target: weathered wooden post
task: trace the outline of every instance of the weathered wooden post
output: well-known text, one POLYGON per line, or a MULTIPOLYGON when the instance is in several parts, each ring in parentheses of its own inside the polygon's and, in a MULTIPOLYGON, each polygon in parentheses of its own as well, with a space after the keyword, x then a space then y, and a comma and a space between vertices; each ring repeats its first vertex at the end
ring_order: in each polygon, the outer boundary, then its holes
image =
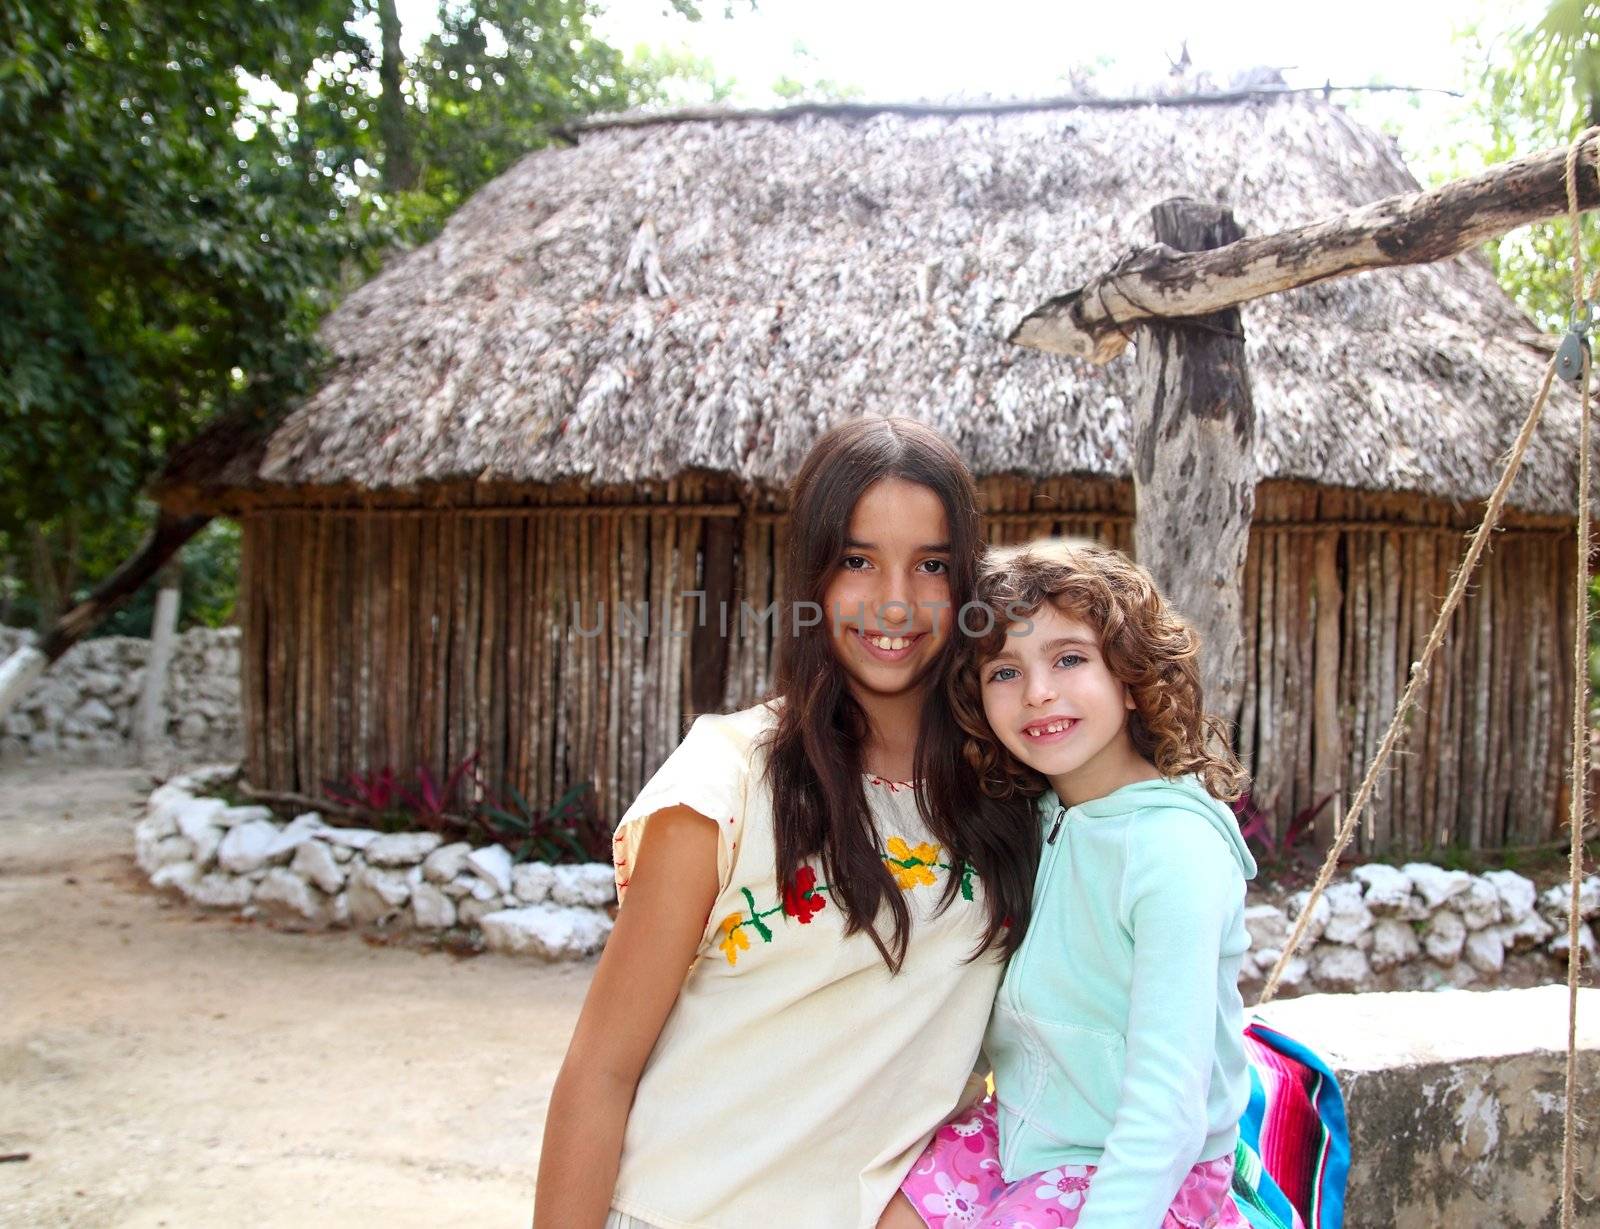
POLYGON ((153 766, 163 746, 167 714, 166 681, 174 646, 179 608, 182 571, 180 552, 175 552, 158 573, 158 591, 152 623, 150 645, 141 692, 135 710, 133 729, 136 756, 140 765, 153 766))
MULTIPOLYGON (((1254 449, 1256 425, 1239 310, 1231 308, 1201 317, 1142 322, 1137 329, 1138 394, 1134 406, 1135 553, 1176 607, 1203 637, 1203 682, 1207 708, 1237 725, 1243 687, 1242 577, 1253 511, 1256 480, 1254 449)), ((1159 203, 1152 212, 1156 240, 1178 251, 1197 251, 1224 246, 1244 236, 1229 210, 1185 197, 1159 203)))

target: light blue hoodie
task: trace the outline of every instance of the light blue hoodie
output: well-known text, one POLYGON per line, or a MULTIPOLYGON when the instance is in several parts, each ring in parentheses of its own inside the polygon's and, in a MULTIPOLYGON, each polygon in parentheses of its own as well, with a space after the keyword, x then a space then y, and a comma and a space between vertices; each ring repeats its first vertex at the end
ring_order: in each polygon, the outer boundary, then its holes
POLYGON ((1076 1229, 1157 1229, 1188 1171, 1198 1162, 1232 1154, 1250 1089, 1243 1046, 1243 1004, 1235 983, 1249 940, 1243 921, 1245 883, 1257 870, 1230 808, 1212 798, 1194 776, 1136 782, 1085 804, 1066 808, 1051 789, 1038 802, 1045 835, 1028 932, 1005 973, 983 1045, 995 1071, 1002 1172, 1008 1182, 1065 1164, 1098 1166, 1076 1229))

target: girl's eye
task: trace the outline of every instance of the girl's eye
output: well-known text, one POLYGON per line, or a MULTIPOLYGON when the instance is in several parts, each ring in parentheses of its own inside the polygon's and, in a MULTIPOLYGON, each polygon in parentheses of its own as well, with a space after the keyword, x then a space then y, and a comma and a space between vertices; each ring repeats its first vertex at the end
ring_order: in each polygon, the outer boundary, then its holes
POLYGON ((928 574, 947 574, 949 571, 949 566, 946 561, 937 559, 924 560, 924 565, 932 565, 934 570, 928 574))
POLYGON ((863 556, 856 555, 847 556, 841 561, 841 565, 845 570, 854 571, 858 571, 863 570, 863 568, 851 566, 853 560, 862 564, 868 563, 863 556))
POLYGON ((1007 676, 1016 673, 1013 667, 1001 667, 991 674, 988 681, 993 682, 1004 681, 1007 676))
POLYGON ((1080 663, 1087 660, 1081 656, 1075 653, 1066 653, 1056 660, 1058 665, 1063 662, 1080 663))

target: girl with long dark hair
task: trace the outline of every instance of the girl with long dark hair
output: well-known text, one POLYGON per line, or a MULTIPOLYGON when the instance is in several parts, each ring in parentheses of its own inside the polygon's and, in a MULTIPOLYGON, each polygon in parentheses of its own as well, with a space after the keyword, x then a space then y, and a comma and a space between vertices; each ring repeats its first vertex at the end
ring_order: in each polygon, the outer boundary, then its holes
POLYGON ((1027 923, 1039 838, 1030 799, 994 800, 980 789, 944 688, 982 551, 974 482, 959 457, 939 433, 906 418, 863 417, 826 433, 792 483, 783 621, 772 695, 740 713, 701 716, 621 818, 614 843, 621 907, 551 1096, 538 1179, 536 1229, 690 1229, 874 1225, 933 1132, 974 1089, 973 1067, 1000 976, 1027 923))

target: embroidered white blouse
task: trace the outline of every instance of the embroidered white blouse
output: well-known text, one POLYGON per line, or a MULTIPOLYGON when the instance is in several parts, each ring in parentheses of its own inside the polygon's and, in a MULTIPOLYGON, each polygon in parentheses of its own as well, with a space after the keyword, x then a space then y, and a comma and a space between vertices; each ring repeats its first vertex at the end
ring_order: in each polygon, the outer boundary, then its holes
MULTIPOLYGON (((913 784, 867 777, 863 784, 884 857, 911 910, 910 942, 902 971, 892 977, 867 934, 843 935, 842 916, 816 868, 805 868, 786 892, 777 884, 772 799, 763 779, 767 752, 756 744, 777 720, 774 707, 760 705, 729 715, 701 715, 619 821, 614 848, 619 897, 624 901, 631 866, 648 816, 675 803, 690 806, 719 824, 719 892, 694 963, 642 1074, 626 1130, 612 1208, 664 1229, 782 1229, 786 1226, 871 1227, 936 1129, 958 1102, 974 1065, 1004 965, 992 950, 964 963, 980 941, 986 920, 982 884, 935 842, 919 818, 913 784), (941 915, 935 911, 951 874, 966 884, 941 915)), ((886 912, 878 928, 887 938, 892 928, 886 912)))

